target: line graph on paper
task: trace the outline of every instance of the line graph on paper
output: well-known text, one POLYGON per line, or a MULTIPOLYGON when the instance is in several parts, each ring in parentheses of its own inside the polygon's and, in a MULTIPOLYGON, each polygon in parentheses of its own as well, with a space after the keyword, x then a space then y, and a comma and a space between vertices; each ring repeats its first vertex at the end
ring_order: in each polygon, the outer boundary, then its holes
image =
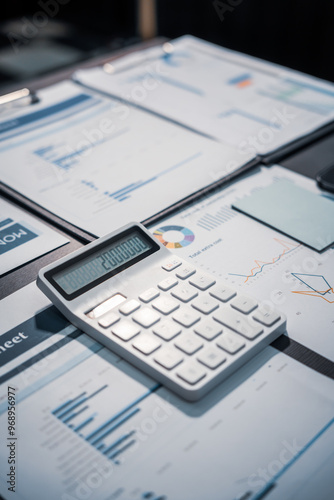
POLYGON ((299 290, 292 290, 292 293, 306 296, 319 298, 325 301, 330 304, 334 304, 334 292, 333 287, 326 278, 322 275, 311 274, 295 273, 290 273, 297 281, 298 285, 303 289, 299 290))
POLYGON ((247 283, 260 274, 266 269, 272 266, 282 259, 285 256, 293 252, 302 245, 290 242, 277 238, 273 238, 273 242, 277 243, 277 253, 271 258, 262 260, 261 258, 254 259, 252 267, 245 273, 229 273, 228 272, 229 276, 234 276, 242 278, 244 283, 247 283))

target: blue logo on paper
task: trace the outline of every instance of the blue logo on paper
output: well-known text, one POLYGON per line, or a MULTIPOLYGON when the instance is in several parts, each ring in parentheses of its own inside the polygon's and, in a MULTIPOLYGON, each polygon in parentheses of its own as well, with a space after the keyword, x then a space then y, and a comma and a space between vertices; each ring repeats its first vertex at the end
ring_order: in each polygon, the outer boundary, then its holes
POLYGON ((16 223, 0 231, 0 255, 1 255, 37 237, 38 235, 18 223, 16 223))

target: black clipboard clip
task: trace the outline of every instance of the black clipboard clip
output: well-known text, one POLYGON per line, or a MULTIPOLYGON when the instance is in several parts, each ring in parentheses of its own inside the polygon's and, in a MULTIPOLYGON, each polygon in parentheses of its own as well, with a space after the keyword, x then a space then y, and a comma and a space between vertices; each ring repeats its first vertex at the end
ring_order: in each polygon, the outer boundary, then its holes
POLYGON ((19 90, 0 96, 0 113, 5 110, 14 108, 18 107, 31 105, 40 101, 36 93, 31 91, 27 87, 19 90))

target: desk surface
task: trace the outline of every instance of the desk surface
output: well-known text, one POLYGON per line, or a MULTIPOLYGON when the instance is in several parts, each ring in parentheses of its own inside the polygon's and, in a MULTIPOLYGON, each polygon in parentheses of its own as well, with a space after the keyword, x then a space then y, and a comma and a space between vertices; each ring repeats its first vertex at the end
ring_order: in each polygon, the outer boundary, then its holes
MULTIPOLYGON (((76 228, 37 206, 32 202, 5 186, 0 186, 0 195, 14 202, 37 217, 42 219, 45 223, 69 239, 70 243, 18 268, 12 272, 8 273, 1 278, 0 291, 0 299, 5 297, 35 280, 39 269, 45 265, 60 258, 93 239, 90 235, 76 228)), ((334 132, 331 132, 307 145, 300 148, 292 154, 282 158, 279 163, 289 169, 314 179, 319 171, 328 166, 334 161, 334 132)), ((97 66, 130 52, 163 43, 166 38, 158 38, 146 43, 139 44, 121 51, 89 60, 70 68, 53 73, 39 79, 21 82, 32 90, 37 90, 46 86, 68 78, 77 69, 97 66)), ((291 340, 282 337, 273 344, 278 349, 325 374, 334 378, 334 364, 312 351, 291 340)), ((7 88, 8 92, 16 88, 7 88)))
MULTIPOLYGON (((0 300, 35 280, 39 269, 45 265, 71 252, 77 248, 92 240, 91 236, 83 231, 80 231, 32 203, 12 190, 0 185, 0 195, 6 199, 13 201, 24 210, 37 217, 55 230, 69 239, 69 244, 53 251, 3 276, 0 281, 0 300)), ((280 161, 281 165, 296 172, 303 174, 314 179, 319 171, 328 166, 334 161, 334 133, 330 133, 325 136, 301 148, 280 161)), ((281 352, 324 375, 334 379, 334 364, 322 356, 285 336, 281 336, 272 345, 281 352)), ((28 82, 31 88, 37 89, 68 77, 74 69, 62 71, 34 82, 28 82)), ((107 57, 92 60, 75 68, 94 66, 106 62, 119 54, 113 54, 107 57)), ((161 43, 160 39, 154 43, 161 43)), ((142 48, 141 44, 138 49, 142 48)))

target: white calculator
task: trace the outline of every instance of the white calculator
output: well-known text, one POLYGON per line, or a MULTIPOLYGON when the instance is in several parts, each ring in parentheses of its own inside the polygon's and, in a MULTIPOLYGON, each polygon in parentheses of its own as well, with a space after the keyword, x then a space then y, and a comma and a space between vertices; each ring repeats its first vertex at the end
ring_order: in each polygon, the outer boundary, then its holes
POLYGON ((150 234, 141 224, 131 223, 112 233, 91 243, 41 270, 37 280, 38 286, 64 315, 76 326, 98 341, 184 398, 191 401, 197 400, 255 355, 286 330, 286 319, 283 314, 249 296, 243 295, 220 281, 173 254, 150 234))

